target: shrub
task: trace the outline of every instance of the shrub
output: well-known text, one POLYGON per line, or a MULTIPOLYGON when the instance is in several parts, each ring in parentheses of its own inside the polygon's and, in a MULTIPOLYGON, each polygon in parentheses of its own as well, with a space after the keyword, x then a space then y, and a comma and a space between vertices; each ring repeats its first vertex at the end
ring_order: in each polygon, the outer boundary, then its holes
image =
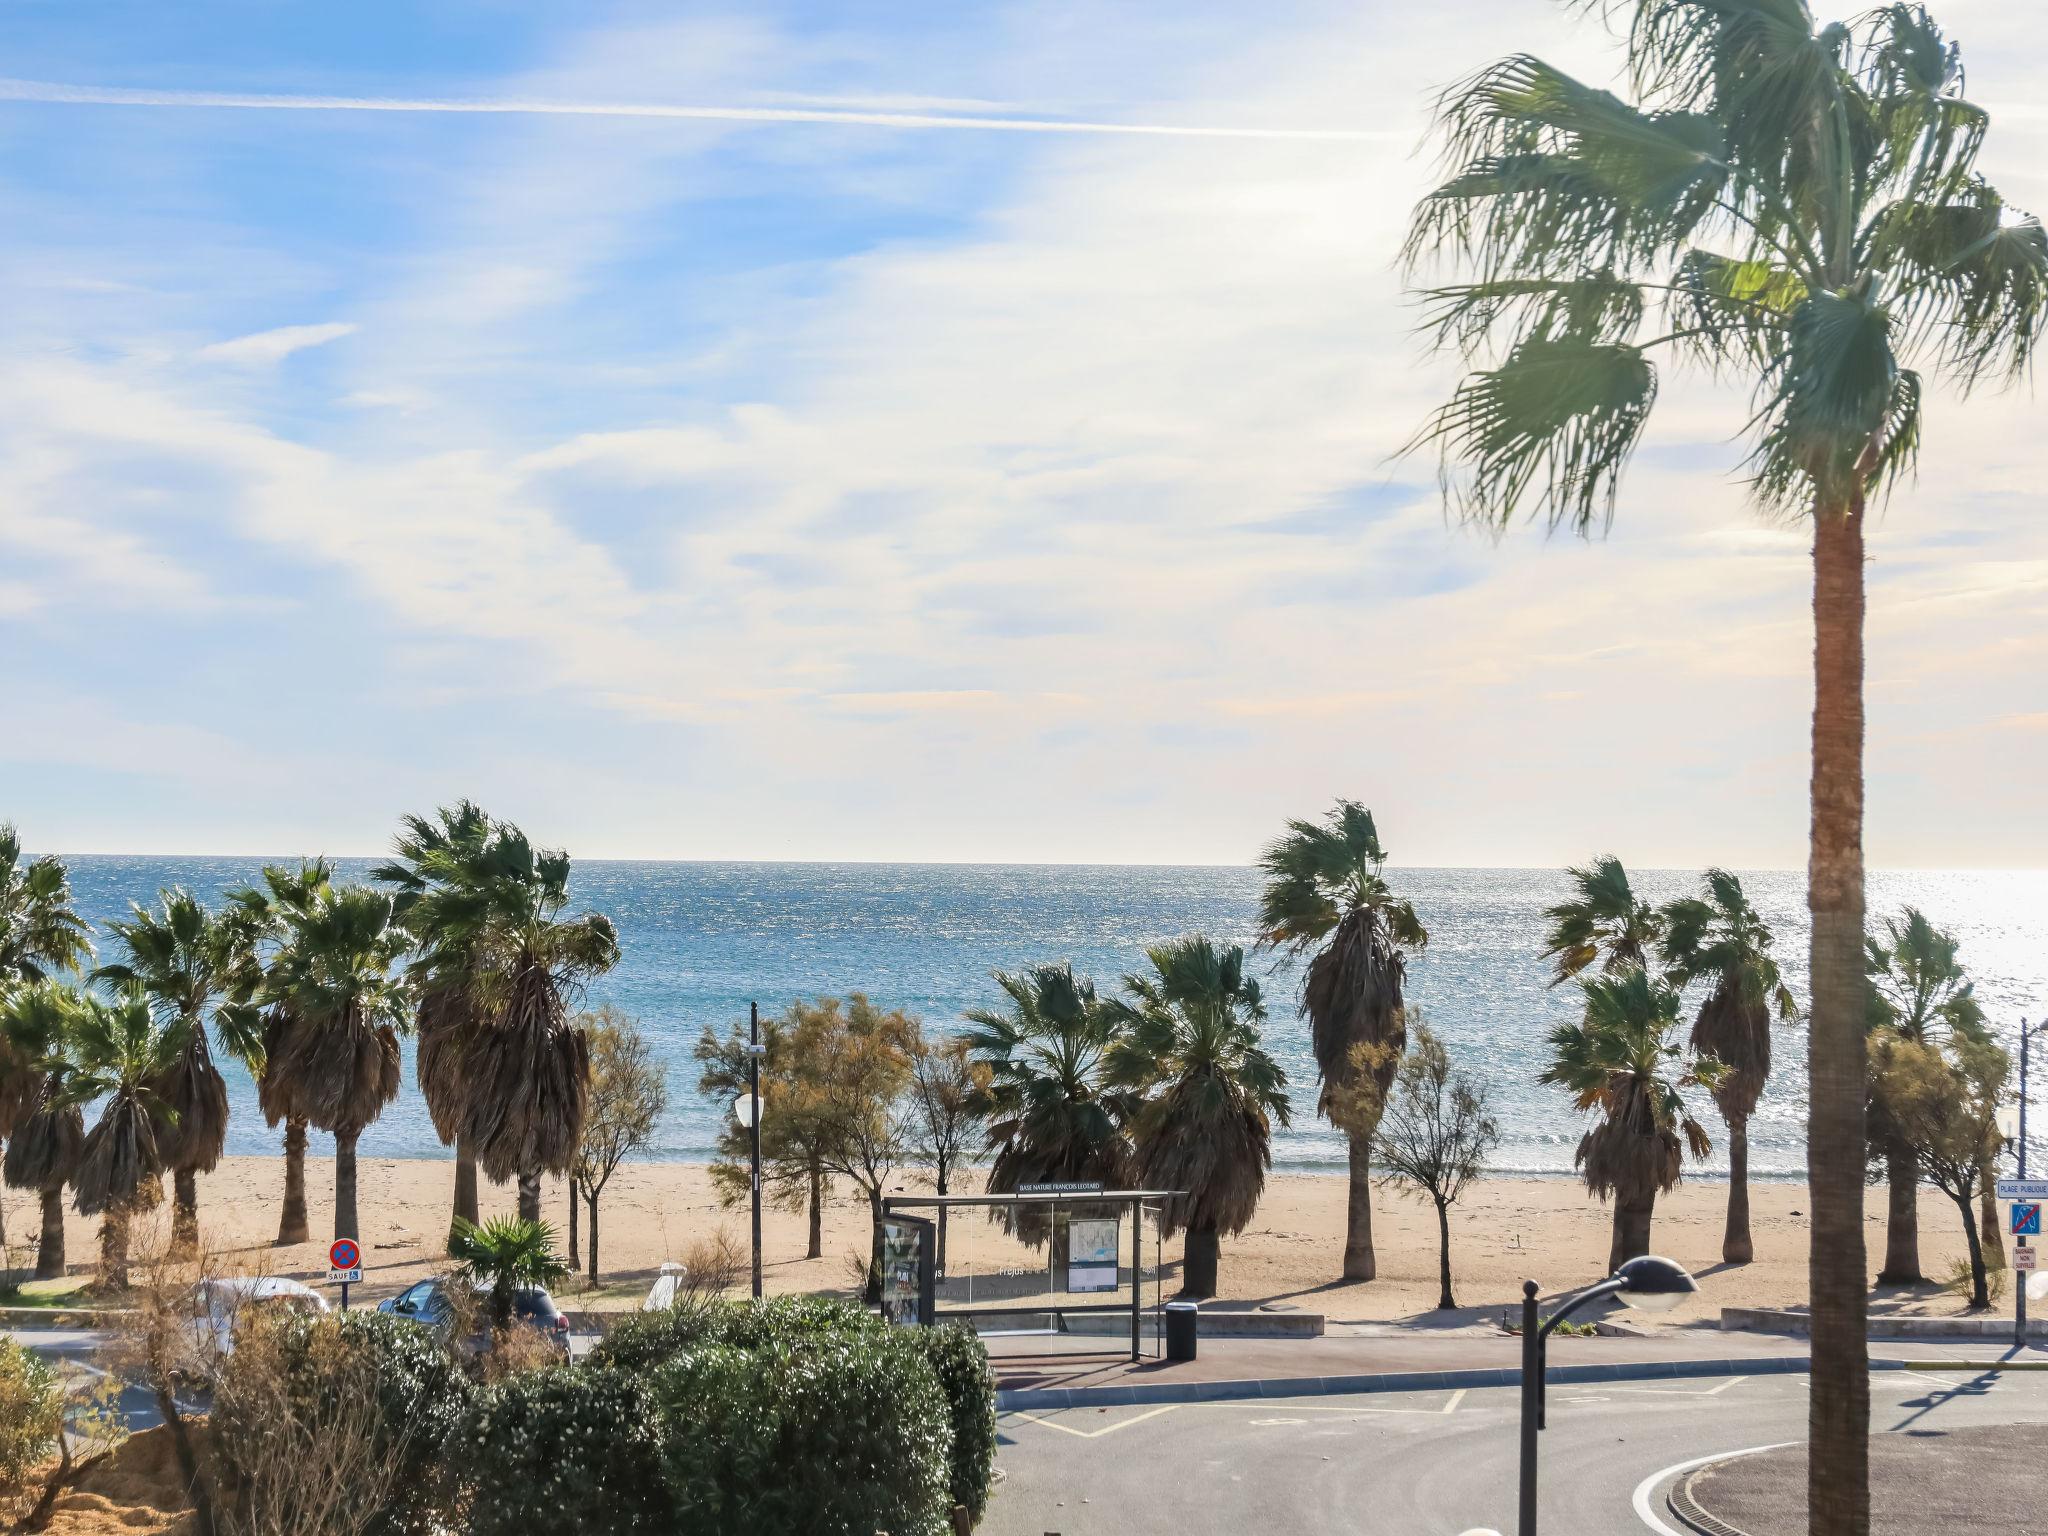
POLYGON ((428 1529, 449 1488, 442 1472, 442 1449, 468 1404, 469 1384, 433 1332, 399 1318, 368 1312, 270 1318, 244 1330, 223 1369, 211 1419, 219 1455, 237 1485, 235 1500, 246 1518, 253 1497, 269 1504, 261 1523, 270 1530, 327 1530, 316 1508, 329 1503, 340 1468, 323 1464, 347 1457, 357 1481, 346 1512, 347 1528, 371 1536, 403 1536, 428 1529))
POLYGON ((791 1536, 941 1536, 950 1509, 948 1452, 952 1437, 945 1395, 918 1339, 884 1327, 806 1326, 836 1321, 814 1310, 777 1315, 793 1332, 752 1349, 712 1342, 680 1355, 657 1373, 652 1388, 660 1406, 669 1483, 684 1529, 787 1533, 791 1536))
POLYGON ((452 1466, 469 1493, 469 1529, 473 1536, 576 1536, 588 1530, 621 1536, 666 1531, 672 1524, 654 1403, 644 1380, 612 1369, 558 1366, 518 1376, 479 1394, 463 1426, 450 1445, 452 1466))
POLYGON ((55 1449, 62 1422, 62 1393, 55 1373, 49 1365, 10 1338, 0 1337, 0 1488, 12 1489, 20 1485, 29 1470, 55 1449))
POLYGON ((772 1342, 785 1342, 837 1333, 874 1331, 884 1327, 877 1318, 853 1303, 805 1295, 733 1304, 688 1299, 671 1308, 636 1314, 614 1326, 591 1354, 591 1363, 633 1372, 646 1372, 701 1346, 720 1344, 751 1350, 772 1342))
POLYGON ((914 1330, 947 1401, 952 1433, 950 1456, 950 1502, 965 1506, 973 1520, 978 1522, 986 1508, 992 1482, 997 1439, 994 1377, 985 1345, 968 1326, 952 1323, 914 1330))

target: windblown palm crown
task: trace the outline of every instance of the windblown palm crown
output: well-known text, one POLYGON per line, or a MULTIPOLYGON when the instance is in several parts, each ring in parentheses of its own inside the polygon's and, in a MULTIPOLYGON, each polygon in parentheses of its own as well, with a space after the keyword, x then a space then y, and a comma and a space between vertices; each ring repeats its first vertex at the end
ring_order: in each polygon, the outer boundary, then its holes
POLYGON ((1787 509, 1861 499, 1910 466, 1919 439, 1923 385, 1914 354, 1963 387, 2022 371, 2048 312, 2048 242, 2038 221, 2015 213, 1974 169, 1987 115, 1963 97, 1960 58, 1920 6, 1896 5, 1817 30, 1802 0, 1638 0, 1628 41, 1634 104, 1523 54, 1492 65, 1446 95, 1441 112, 1454 174, 1417 209, 1407 251, 1414 261, 1443 248, 1472 267, 1474 280, 1428 292, 1428 322, 1437 339, 1488 365, 1471 375, 1422 435, 1441 450, 1446 494, 1470 517, 1498 524, 1526 508, 1583 531, 1612 515, 1617 478, 1642 432, 1658 389, 1660 359, 1688 360, 1758 381, 1751 465, 1759 499, 1787 509))

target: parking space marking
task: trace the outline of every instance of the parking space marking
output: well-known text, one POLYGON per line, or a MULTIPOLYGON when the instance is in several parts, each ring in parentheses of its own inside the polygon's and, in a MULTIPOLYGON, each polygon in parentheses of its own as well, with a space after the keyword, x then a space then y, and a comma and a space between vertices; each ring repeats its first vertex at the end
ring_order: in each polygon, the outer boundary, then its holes
POLYGON ((1130 1418, 1113 1422, 1093 1430, 1083 1430, 1022 1410, 1011 1410, 1009 1415, 1083 1439, 1100 1438, 1134 1424, 1172 1412, 1184 1405, 1170 1404, 1154 1408, 1130 1418))
POLYGON ((1746 1376, 1731 1377, 1713 1388, 1703 1389, 1680 1387, 1629 1386, 1621 1385, 1610 1387, 1609 1391, 1649 1395, 1671 1395, 1693 1397, 1710 1397, 1718 1395, 1751 1378, 1746 1376))

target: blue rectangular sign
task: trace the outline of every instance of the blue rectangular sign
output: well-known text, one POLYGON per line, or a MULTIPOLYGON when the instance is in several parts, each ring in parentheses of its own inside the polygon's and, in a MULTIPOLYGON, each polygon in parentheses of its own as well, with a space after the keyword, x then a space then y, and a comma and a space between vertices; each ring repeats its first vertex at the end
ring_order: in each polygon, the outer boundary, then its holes
POLYGON ((2042 1232, 2042 1205, 2037 1202, 2015 1202, 2010 1206, 2011 1220, 2011 1235, 2018 1237, 2039 1237, 2042 1232))

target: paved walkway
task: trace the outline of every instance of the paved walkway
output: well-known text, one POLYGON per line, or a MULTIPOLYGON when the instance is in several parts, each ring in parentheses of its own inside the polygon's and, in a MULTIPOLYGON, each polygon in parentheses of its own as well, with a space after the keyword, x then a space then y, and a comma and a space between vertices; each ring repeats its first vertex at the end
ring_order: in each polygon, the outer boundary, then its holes
MULTIPOLYGON (((2033 1528, 2039 1497, 2039 1475, 2044 1433, 2039 1423, 1922 1430, 1873 1436, 1870 1447, 1872 1536, 1924 1536, 1930 1532, 2021 1532, 2033 1528)), ((1715 1536, 1805 1536, 1806 1447, 1795 1445, 1711 1464, 1689 1475, 1672 1494, 1673 1512, 1696 1530, 1715 1536)))

